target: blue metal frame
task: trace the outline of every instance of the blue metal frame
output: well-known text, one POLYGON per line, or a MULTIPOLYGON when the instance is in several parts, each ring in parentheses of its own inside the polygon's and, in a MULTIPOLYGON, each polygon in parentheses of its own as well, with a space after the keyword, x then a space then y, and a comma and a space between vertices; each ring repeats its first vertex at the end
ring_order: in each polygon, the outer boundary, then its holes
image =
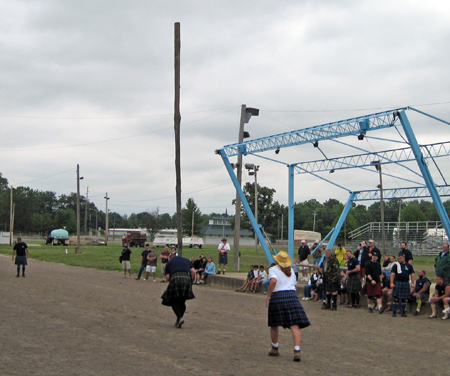
POLYGON ((288 182, 289 186, 288 199, 288 253, 292 260, 294 260, 294 202, 294 166, 290 164, 289 169, 289 175, 288 182))

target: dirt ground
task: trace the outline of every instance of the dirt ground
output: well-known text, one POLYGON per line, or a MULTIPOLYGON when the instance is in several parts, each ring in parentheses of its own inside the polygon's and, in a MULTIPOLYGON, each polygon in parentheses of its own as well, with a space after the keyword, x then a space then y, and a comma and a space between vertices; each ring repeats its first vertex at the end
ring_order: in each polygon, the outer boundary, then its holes
POLYGON ((292 361, 292 343, 290 331, 282 330, 279 341, 281 355, 277 358, 267 357, 270 344, 264 296, 260 294, 246 294, 203 286, 194 286, 195 300, 189 301, 183 329, 174 328, 175 317, 169 307, 162 306, 160 298, 167 284, 124 279, 120 273, 101 271, 30 260, 26 278, 15 278, 15 267, 10 257, 0 256, 1 305, 0 312, 0 375, 174 375, 178 373, 197 375, 293 374, 299 372, 305 375, 381 375, 385 374, 432 375, 447 375, 449 354, 447 346, 450 322, 438 319, 430 320, 423 316, 405 318, 340 307, 337 312, 321 311, 320 304, 308 301, 303 304, 313 326, 302 331, 302 360, 299 364, 292 361))

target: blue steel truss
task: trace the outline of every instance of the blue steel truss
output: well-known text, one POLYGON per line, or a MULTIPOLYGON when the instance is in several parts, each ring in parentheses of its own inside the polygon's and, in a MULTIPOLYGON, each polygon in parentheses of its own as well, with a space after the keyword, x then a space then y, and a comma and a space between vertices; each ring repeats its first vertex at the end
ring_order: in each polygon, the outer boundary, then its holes
MULTIPOLYGON (((270 263, 274 260, 261 231, 261 225, 257 223, 235 174, 229 158, 237 155, 257 154, 272 150, 306 144, 311 144, 323 140, 334 140, 338 138, 355 135, 362 140, 368 132, 394 127, 401 127, 406 135, 408 147, 390 150, 315 161, 286 164, 289 168, 288 223, 288 253, 294 259, 294 171, 298 174, 305 173, 317 176, 316 172, 353 168, 357 167, 364 169, 374 166, 374 161, 381 165, 391 163, 397 163, 424 179, 424 184, 412 182, 419 185, 415 187, 388 189, 383 189, 383 195, 385 199, 431 197, 435 205, 445 230, 450 235, 450 222, 440 196, 450 196, 450 185, 436 186, 427 167, 426 159, 439 157, 448 156, 450 152, 450 141, 425 145, 418 144, 411 126, 405 112, 409 108, 405 107, 327 124, 225 146, 215 152, 221 156, 255 232, 270 263), (416 160, 420 172, 405 166, 401 163, 416 160)), ((350 195, 336 226, 332 232, 329 247, 333 246, 353 202, 365 200, 378 200, 380 196, 380 190, 355 191, 349 190, 350 195)), ((412 108, 416 112, 447 124, 450 123, 412 108)), ((271 158, 259 156, 269 161, 281 163, 271 158)), ((320 178, 341 188, 346 189, 324 178, 320 178)))

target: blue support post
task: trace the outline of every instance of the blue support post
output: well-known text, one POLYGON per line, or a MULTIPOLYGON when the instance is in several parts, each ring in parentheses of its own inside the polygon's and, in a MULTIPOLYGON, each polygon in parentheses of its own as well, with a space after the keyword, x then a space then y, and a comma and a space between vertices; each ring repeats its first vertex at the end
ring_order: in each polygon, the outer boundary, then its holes
POLYGON ((332 248, 335 242, 344 223, 355 197, 355 193, 351 192, 346 204, 337 223, 335 227, 334 233, 332 235, 328 244, 328 248, 332 248))
POLYGON ((450 236, 450 223, 449 218, 441 199, 439 195, 435 184, 432 178, 418 143, 411 126, 409 120, 406 115, 404 109, 399 112, 399 118, 404 130, 406 137, 408 138, 409 144, 413 152, 420 170, 424 179, 431 197, 436 208, 445 230, 448 236, 450 236))
POLYGON ((268 247, 264 237, 261 231, 261 226, 257 223, 246 198, 241 186, 238 181, 236 174, 235 174, 227 156, 224 149, 220 149, 220 154, 235 187, 237 192, 241 198, 241 202, 243 206, 252 225, 256 235, 259 241, 262 246, 268 260, 269 264, 274 262, 272 255, 268 247))
POLYGON ((295 165, 289 165, 289 177, 288 182, 289 180, 288 205, 288 253, 292 260, 295 261, 294 254, 294 179, 295 165))

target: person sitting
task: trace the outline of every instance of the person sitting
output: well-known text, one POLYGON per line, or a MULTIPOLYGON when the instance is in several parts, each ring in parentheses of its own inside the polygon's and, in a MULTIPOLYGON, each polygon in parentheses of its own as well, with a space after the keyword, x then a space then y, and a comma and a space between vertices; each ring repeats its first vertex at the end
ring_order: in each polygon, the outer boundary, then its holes
POLYGON ((249 292, 254 293, 256 293, 256 289, 258 280, 259 278, 259 274, 258 265, 253 265, 253 270, 254 278, 250 281, 249 288, 249 292))
MULTIPOLYGON (((270 285, 270 279, 266 278, 268 279, 263 282, 262 281, 263 291, 264 289, 264 294, 267 294, 269 285, 270 285)), ((269 269, 269 273, 270 272, 270 268, 274 266, 276 266, 276 264, 274 263, 272 263, 269 269)))
POLYGON ((319 272, 319 267, 317 264, 314 268, 314 271, 310 278, 309 284, 305 285, 304 288, 304 296, 301 300, 310 300, 313 294, 317 287, 317 283, 320 277, 319 272))
POLYGON ((249 286, 251 281, 254 279, 254 266, 252 265, 250 265, 250 270, 247 275, 246 282, 235 292, 245 292, 249 286))
POLYGON ((207 279, 209 275, 214 275, 215 273, 215 265, 213 261, 212 257, 209 257, 208 262, 206 265, 205 269, 201 276, 201 280, 200 283, 203 284, 204 284, 207 279))
POLYGON ((384 307, 378 312, 381 314, 385 311, 391 311, 392 309, 392 304, 393 300, 392 293, 393 289, 390 286, 390 278, 384 273, 381 274, 382 292, 382 302, 386 301, 386 307, 382 306, 384 307))
POLYGON ((412 294, 412 297, 417 304, 416 313, 415 311, 414 316, 420 315, 420 311, 422 302, 430 300, 429 299, 431 281, 426 277, 426 272, 423 270, 419 270, 419 278, 416 282, 415 287, 412 294))
MULTIPOLYGON (((340 285, 338 289, 338 296, 340 303, 339 301, 339 305, 348 304, 349 301, 347 291, 347 277, 345 269, 340 271, 341 277, 341 281, 340 285)), ((348 259, 347 254, 343 257, 348 259)))
POLYGON ((198 259, 197 261, 196 259, 194 270, 195 268, 196 273, 195 278, 195 284, 199 284, 200 282, 202 273, 203 273, 207 263, 206 257, 205 257, 201 254, 198 259))
POLYGON ((446 311, 444 317, 441 319, 448 319, 449 315, 448 311, 447 311, 449 307, 450 285, 444 281, 443 277, 437 276, 436 277, 435 296, 431 299, 431 303, 432 313, 429 317, 430 319, 437 317, 436 309, 438 305, 446 311))
POLYGON ((264 281, 268 280, 268 275, 264 268, 264 265, 261 265, 259 268, 259 273, 257 282, 255 290, 260 284, 261 286, 264 281))
POLYGON ((382 272, 384 274, 389 278, 390 278, 391 272, 393 266, 396 262, 396 257, 393 255, 392 254, 389 258, 388 263, 384 267, 386 261, 383 263, 382 272))

